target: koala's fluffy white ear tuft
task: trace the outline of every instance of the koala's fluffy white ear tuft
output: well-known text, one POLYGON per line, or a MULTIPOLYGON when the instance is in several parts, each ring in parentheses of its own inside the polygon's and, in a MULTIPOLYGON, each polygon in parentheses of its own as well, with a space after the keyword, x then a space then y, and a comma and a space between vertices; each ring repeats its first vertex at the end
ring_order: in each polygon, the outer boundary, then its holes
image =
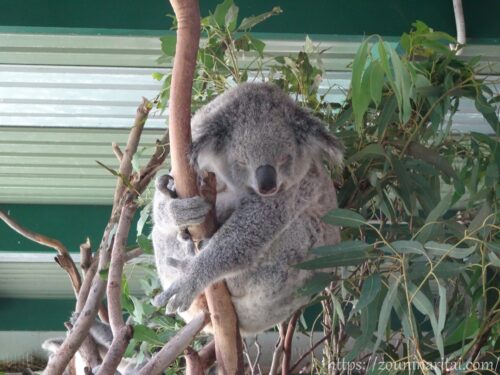
POLYGON ((343 159, 344 147, 341 141, 336 137, 330 134, 326 130, 322 129, 319 131, 311 134, 310 143, 314 150, 319 149, 322 151, 322 155, 326 157, 330 161, 337 165, 342 165, 343 159))
POLYGON ((198 158, 208 155, 223 153, 229 136, 229 132, 227 129, 216 122, 210 122, 203 125, 197 135, 193 137, 193 141, 189 151, 189 157, 191 165, 196 168, 202 167, 203 161, 198 158))
POLYGON ((295 119, 294 129, 296 133, 298 144, 304 143, 306 147, 310 148, 311 152, 328 159, 328 160, 336 165, 341 165, 343 161, 344 145, 338 138, 331 134, 326 129, 326 125, 320 120, 301 108, 298 109, 295 119))

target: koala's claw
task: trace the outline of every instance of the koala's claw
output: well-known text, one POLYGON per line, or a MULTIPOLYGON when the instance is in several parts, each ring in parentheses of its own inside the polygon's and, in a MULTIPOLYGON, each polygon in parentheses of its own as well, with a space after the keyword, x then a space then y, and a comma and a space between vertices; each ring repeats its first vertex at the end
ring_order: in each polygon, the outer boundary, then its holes
POLYGON ((156 188, 164 194, 167 195, 171 198, 177 198, 177 195, 173 186, 174 185, 173 178, 173 177, 169 175, 163 175, 156 178, 155 184, 156 188))
POLYGON ((204 221, 212 206, 202 198, 198 196, 190 198, 172 200, 169 207, 173 220, 178 227, 185 227, 200 224, 204 221))

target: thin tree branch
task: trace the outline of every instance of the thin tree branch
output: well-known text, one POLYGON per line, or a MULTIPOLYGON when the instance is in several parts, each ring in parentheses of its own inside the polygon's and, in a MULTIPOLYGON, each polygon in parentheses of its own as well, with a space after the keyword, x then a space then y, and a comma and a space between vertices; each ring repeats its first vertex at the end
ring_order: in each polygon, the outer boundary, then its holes
POLYGON ((124 327, 125 323, 123 319, 121 301, 121 286, 124 263, 125 263, 125 248, 127 244, 128 236, 133 216, 136 210, 134 202, 123 207, 120 217, 111 255, 110 267, 109 269, 107 287, 107 295, 109 318, 110 326, 114 337, 113 342, 117 339, 118 332, 124 327))
MULTIPOLYGON (((457 40, 458 44, 462 45, 466 45, 466 32, 464 14, 463 9, 462 0, 453 0, 453 4, 455 20, 457 35, 457 40)), ((462 52, 461 48, 457 50, 457 55, 460 55, 462 52)))
POLYGON ((129 342, 133 335, 133 330, 132 326, 128 325, 122 325, 119 330, 114 335, 112 343, 109 349, 97 374, 98 375, 105 375, 114 374, 118 366, 122 359, 129 342))
POLYGON ((68 273, 75 294, 77 297, 82 283, 80 274, 66 247, 59 241, 32 231, 22 226, 16 222, 8 215, 0 209, 0 217, 8 226, 21 235, 26 238, 39 244, 55 249, 58 254, 54 260, 68 273))
POLYGON ((291 318, 288 324, 283 347, 282 373, 282 375, 288 375, 291 373, 289 368, 291 359, 292 343, 294 333, 296 325, 301 313, 300 311, 297 311, 291 318))
POLYGON ((280 362, 282 357, 286 331, 286 324, 282 323, 278 326, 279 334, 279 338, 275 346, 275 347, 269 372, 269 375, 276 375, 278 371, 280 362))
POLYGON ((329 332, 308 349, 293 365, 290 369, 290 373, 294 374, 294 371, 306 357, 312 353, 319 345, 331 337, 331 332, 329 332))
POLYGON ((184 351, 184 355, 186 363, 186 375, 204 375, 205 369, 202 364, 199 354, 192 347, 188 346, 184 351))
MULTIPOLYGON (((99 273, 106 270, 110 261, 110 254, 116 229, 124 206, 135 212, 135 206, 127 206, 127 204, 133 202, 137 197, 147 186, 153 177, 154 173, 143 176, 130 178, 132 157, 137 148, 140 136, 151 106, 149 102, 143 101, 137 110, 134 125, 130 132, 125 153, 120 164, 120 171, 121 177, 117 181, 111 216, 105 229, 99 248, 99 260, 97 271, 92 279, 92 284, 86 293, 87 297, 85 301, 78 299, 77 304, 77 312, 81 311, 72 329, 57 352, 50 359, 44 373, 52 375, 61 375, 68 363, 87 335, 94 321, 99 306, 106 290, 106 282, 101 277, 99 273), (128 189, 131 179, 135 179, 135 190, 128 189)), ((161 164, 165 156, 159 158, 154 161, 161 164)), ((160 168, 154 163, 150 163, 151 169, 160 168)))
POLYGON ((90 240, 87 236, 86 242, 82 243, 80 246, 80 267, 85 278, 85 274, 92 262, 92 253, 90 240))
POLYGON ((120 148, 118 144, 114 142, 112 144, 112 149, 120 164, 123 158, 123 153, 120 148))
MULTIPOLYGON (((87 336, 78 350, 79 353, 83 359, 85 363, 85 367, 91 368, 92 369, 101 364, 101 358, 97 348, 97 344, 91 335, 87 336)), ((72 329, 72 324, 66 321, 65 326, 68 330, 68 331, 72 329)))
POLYGON ((198 353, 199 356, 202 364, 205 369, 208 369, 214 363, 216 359, 215 348, 215 341, 212 340, 212 341, 204 346, 198 353))
POLYGON ((138 373, 138 375, 157 375, 162 373, 177 357, 180 354, 187 348, 194 338, 203 328, 209 321, 209 314, 203 310, 197 315, 172 338, 168 342, 138 373))

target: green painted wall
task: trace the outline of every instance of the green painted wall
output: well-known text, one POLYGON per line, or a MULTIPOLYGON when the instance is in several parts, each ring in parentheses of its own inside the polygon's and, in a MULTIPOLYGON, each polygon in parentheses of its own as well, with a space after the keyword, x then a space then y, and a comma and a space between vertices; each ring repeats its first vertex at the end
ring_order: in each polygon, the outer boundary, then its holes
POLYGON ((74 308, 75 304, 75 300, 67 300, 53 299, 49 300, 41 299, 22 299, 0 298, 0 331, 51 331, 56 330, 65 331, 63 323, 68 320, 74 308))
MULTIPOLYGON (((93 205, 46 205, 0 204, 0 208, 11 215, 18 223, 31 230, 59 240, 72 252, 79 252, 79 247, 88 235, 95 250, 98 246, 112 207, 93 205)), ((36 251, 53 252, 53 250, 30 241, 15 232, 0 220, 0 251, 38 252, 36 251)), ((137 216, 130 232, 130 243, 134 241, 136 233, 135 228, 138 217, 137 216)))
MULTIPOLYGON (((413 20, 420 19, 437 29, 451 33, 455 32, 452 4, 452 0, 317 0, 313 1, 301 0, 236 0, 241 16, 249 16, 268 10, 273 6, 279 6, 284 10, 283 14, 264 23, 255 30, 260 32, 361 35, 365 34, 398 35, 407 30, 413 20)), ((136 34, 151 33, 160 33, 170 27, 170 19, 164 15, 172 12, 167 0, 75 0, 69 1, 51 0, 0 1, 0 27, 21 27, 13 31, 27 31, 26 27, 61 28, 76 28, 80 30, 57 30, 60 32, 136 34)), ((500 0, 463 0, 469 38, 500 38, 498 16, 500 12, 500 0)), ((204 0, 200 2, 202 14, 206 14, 223 0, 204 0)))

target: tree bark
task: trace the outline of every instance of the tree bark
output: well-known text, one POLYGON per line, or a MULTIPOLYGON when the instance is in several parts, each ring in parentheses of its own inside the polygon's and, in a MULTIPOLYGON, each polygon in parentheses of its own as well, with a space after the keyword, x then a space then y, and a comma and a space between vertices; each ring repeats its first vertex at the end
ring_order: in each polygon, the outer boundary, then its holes
MULTIPOLYGON (((182 198, 192 197, 199 194, 196 173, 190 165, 187 157, 191 139, 190 121, 191 117, 191 102, 192 90, 200 33, 200 17, 198 0, 170 0, 178 21, 176 51, 174 60, 169 108, 169 124, 172 170, 177 194, 182 198)), ((241 338, 239 334, 236 314, 227 289, 224 283, 218 283, 205 290, 207 298, 213 327, 217 358, 220 374, 243 374, 243 362, 241 338)), ((196 242, 209 237, 215 232, 217 226, 214 208, 203 224, 189 229, 192 238, 196 242)), ((209 195, 215 197, 215 181, 214 176, 208 176, 205 181, 204 196, 209 195)), ((214 198, 211 203, 216 203, 214 198)))

